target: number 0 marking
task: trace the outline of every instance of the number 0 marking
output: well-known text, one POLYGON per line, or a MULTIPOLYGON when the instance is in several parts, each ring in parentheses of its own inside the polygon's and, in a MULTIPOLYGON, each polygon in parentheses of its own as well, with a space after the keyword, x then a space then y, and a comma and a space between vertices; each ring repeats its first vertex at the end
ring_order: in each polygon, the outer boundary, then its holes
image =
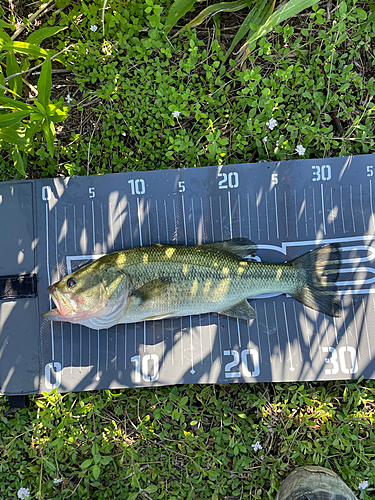
POLYGON ((47 201, 51 199, 52 193, 51 187, 49 186, 43 186, 42 189, 42 199, 43 201, 47 201))
POLYGON ((47 390, 51 390, 60 386, 61 384, 61 379, 62 367, 60 362, 51 362, 46 364, 45 367, 45 383, 47 390), (52 382, 52 378, 51 372, 52 368, 54 368, 55 374, 55 380, 56 381, 52 382))
POLYGON ((141 374, 144 382, 152 382, 158 380, 159 376, 159 357, 155 354, 148 354, 143 357, 141 361, 141 355, 132 356, 131 361, 134 365, 134 383, 141 383, 141 374), (150 374, 150 368, 153 367, 153 375, 150 374))

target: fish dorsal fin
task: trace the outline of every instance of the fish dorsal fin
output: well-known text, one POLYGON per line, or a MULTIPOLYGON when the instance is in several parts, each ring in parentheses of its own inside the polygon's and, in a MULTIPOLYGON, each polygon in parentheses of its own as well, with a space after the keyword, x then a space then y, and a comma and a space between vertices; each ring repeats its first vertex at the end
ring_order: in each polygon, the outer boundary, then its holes
POLYGON ((136 288, 131 291, 131 295, 137 298, 140 304, 146 301, 154 299, 161 295, 165 293, 170 284, 168 280, 163 278, 159 278, 151 281, 138 288, 136 288))
POLYGON ((225 315, 247 320, 256 318, 256 313, 254 309, 249 304, 245 298, 243 300, 232 306, 219 311, 219 313, 225 315))
POLYGON ((208 243, 203 244, 204 248, 211 249, 217 252, 225 252, 233 254, 240 258, 244 258, 257 250, 257 246, 254 242, 247 238, 239 237, 220 242, 208 243))

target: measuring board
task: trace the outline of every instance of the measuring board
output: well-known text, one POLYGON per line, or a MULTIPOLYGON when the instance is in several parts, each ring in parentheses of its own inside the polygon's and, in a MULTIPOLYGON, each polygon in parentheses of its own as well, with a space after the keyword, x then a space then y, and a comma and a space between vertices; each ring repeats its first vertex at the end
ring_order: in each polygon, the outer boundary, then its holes
POLYGON ((8 237, 1 250, 0 275, 38 276, 38 293, 0 301, 0 382, 3 395, 50 391, 56 386, 60 392, 141 386, 192 383, 325 380, 375 377, 375 288, 375 223, 374 204, 375 155, 362 156, 129 173, 2 183, 0 187, 1 230, 8 237), (268 262, 285 262, 327 242, 340 242, 343 249, 343 261, 338 284, 343 313, 341 318, 331 318, 306 307, 290 297, 279 295, 251 298, 250 302, 258 317, 252 321, 239 320, 214 313, 116 326, 100 332, 69 323, 42 321, 41 313, 53 307, 46 287, 91 260, 113 251, 158 243, 198 244, 240 237, 250 237, 258 246, 256 259, 268 262))

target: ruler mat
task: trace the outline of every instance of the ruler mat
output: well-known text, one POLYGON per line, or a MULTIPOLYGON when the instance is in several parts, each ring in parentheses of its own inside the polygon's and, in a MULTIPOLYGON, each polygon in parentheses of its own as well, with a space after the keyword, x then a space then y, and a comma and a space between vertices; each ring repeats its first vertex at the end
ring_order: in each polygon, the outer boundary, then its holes
POLYGON ((0 312, 0 357, 9 360, 0 371, 2 393, 51 391, 56 386, 60 392, 114 388, 192 383, 205 383, 326 380, 375 377, 375 288, 375 232, 374 195, 375 154, 350 157, 142 172, 134 172, 75 178, 44 179, 27 182, 2 183, 0 192, 4 198, 0 210, 6 210, 5 198, 26 200, 16 212, 9 209, 5 223, 11 228, 14 244, 3 250, 7 253, 11 272, 0 268, 2 274, 38 273, 38 294, 36 298, 2 301, 0 312), (47 286, 83 265, 105 254, 134 246, 145 246, 156 243, 195 244, 223 240, 241 236, 251 238, 258 246, 256 260, 268 262, 285 262, 327 242, 339 242, 343 249, 343 262, 338 284, 343 313, 341 318, 332 318, 316 312, 285 295, 271 295, 249 299, 258 317, 252 321, 239 320, 214 313, 116 326, 100 332, 68 323, 43 321, 39 315, 53 306, 47 292, 47 286), (11 218, 20 219, 19 229, 25 237, 19 236, 11 218), (17 371, 24 371, 26 375, 15 376, 17 371), (18 326, 24 316, 26 324, 18 326))

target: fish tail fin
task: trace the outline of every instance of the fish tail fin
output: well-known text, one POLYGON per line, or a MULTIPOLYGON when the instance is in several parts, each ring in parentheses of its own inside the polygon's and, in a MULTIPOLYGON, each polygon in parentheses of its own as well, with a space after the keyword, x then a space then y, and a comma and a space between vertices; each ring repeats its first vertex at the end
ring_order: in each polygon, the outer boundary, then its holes
POLYGON ((338 278, 341 262, 341 246, 335 243, 325 245, 307 253, 291 261, 290 264, 294 265, 300 270, 303 277, 300 284, 295 292, 291 295, 305 305, 315 310, 334 317, 339 317, 341 314, 341 309, 340 302, 337 296, 337 287, 336 282, 338 278))

